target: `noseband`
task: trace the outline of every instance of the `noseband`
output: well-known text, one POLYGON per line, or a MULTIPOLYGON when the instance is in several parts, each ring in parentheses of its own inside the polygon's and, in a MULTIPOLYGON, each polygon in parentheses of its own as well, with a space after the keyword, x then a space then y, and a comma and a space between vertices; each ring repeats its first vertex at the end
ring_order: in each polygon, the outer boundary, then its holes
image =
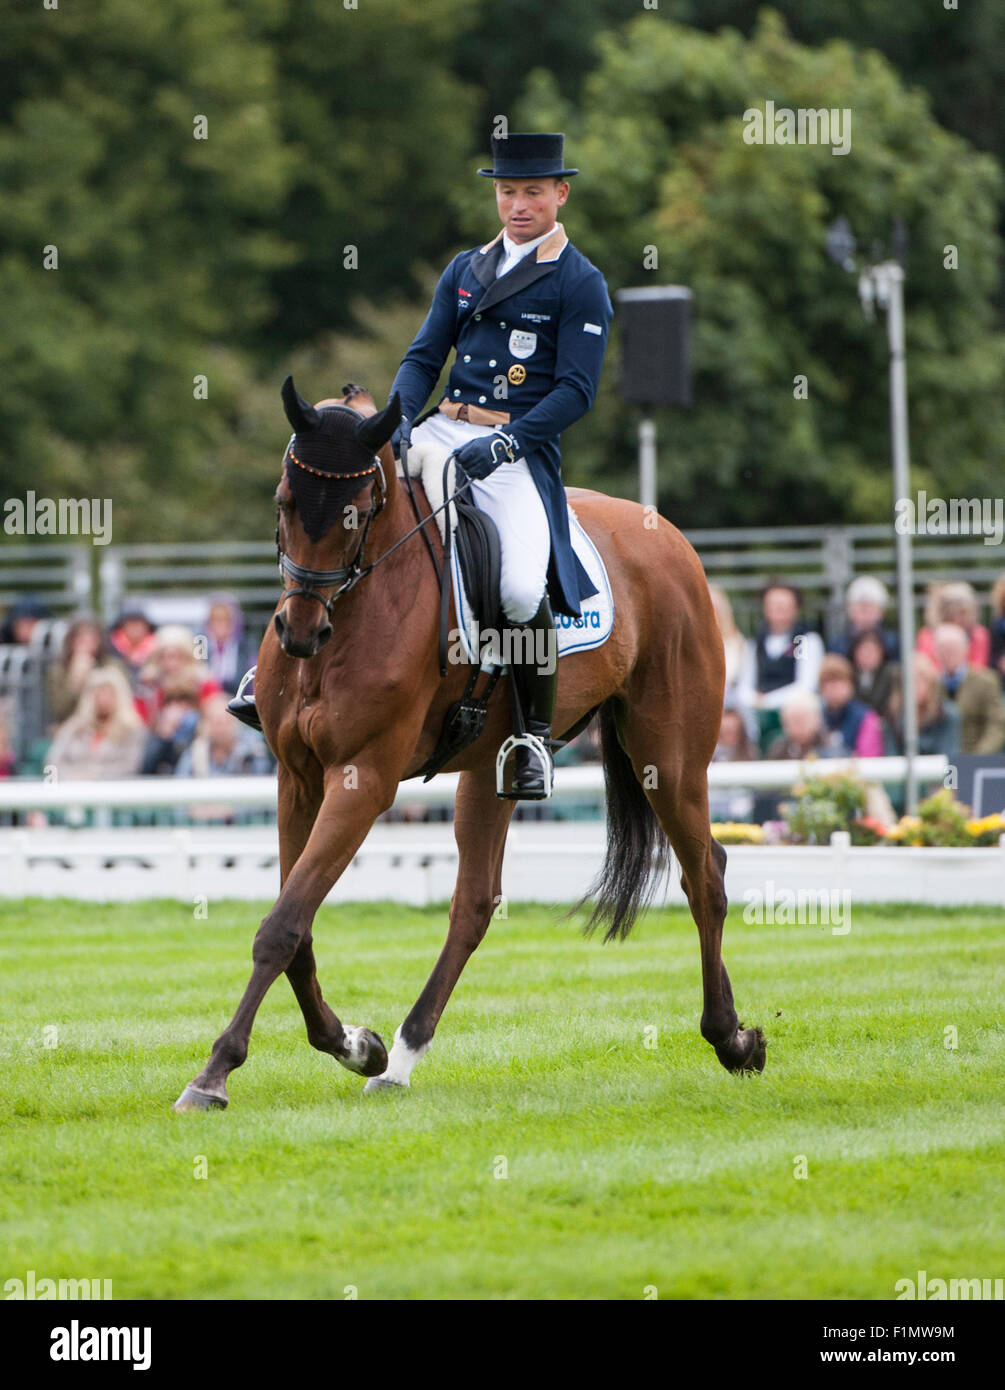
MULTIPOLYGON (((331 473, 309 467, 299 461, 288 446, 287 456, 295 465, 321 478, 340 479, 355 476, 364 477, 374 474, 371 496, 371 505, 366 514, 360 542, 352 559, 347 566, 327 571, 315 570, 295 564, 282 550, 279 541, 279 521, 277 516, 276 535, 277 558, 284 585, 282 603, 294 596, 317 600, 325 610, 327 618, 331 621, 333 607, 338 597, 352 589, 368 570, 363 567, 364 550, 370 526, 385 504, 387 492, 385 475, 379 459, 375 455, 373 465, 357 474, 331 473), (334 588, 335 592, 327 599, 317 590, 334 588), (284 583, 288 578, 298 587, 286 588, 284 583)), ((335 408, 348 410, 354 415, 358 415, 348 407, 340 406, 335 408)))

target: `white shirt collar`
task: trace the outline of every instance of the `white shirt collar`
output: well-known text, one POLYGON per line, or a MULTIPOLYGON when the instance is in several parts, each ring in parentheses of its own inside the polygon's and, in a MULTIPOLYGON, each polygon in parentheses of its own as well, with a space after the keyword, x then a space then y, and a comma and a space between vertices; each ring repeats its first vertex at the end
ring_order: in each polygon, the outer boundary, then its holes
POLYGON ((553 234, 557 226, 557 222, 545 233, 529 242, 515 243, 503 230, 502 239, 504 253, 500 260, 496 278, 510 270, 521 260, 553 234))

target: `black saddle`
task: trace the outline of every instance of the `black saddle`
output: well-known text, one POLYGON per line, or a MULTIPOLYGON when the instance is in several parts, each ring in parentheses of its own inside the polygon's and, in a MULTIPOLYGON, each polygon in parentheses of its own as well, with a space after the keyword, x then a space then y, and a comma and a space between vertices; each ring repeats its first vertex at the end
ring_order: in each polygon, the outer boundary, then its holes
POLYGON ((457 524, 453 539, 468 600, 480 630, 493 629, 500 632, 504 624, 500 601, 501 547, 498 530, 492 519, 466 498, 459 498, 456 503, 457 524))
MULTIPOLYGON (((454 502, 457 520, 454 530, 447 524, 442 573, 439 656, 441 674, 446 674, 448 655, 450 596, 452 587, 451 549, 456 544, 458 562, 468 602, 477 621, 479 632, 490 630, 501 632, 504 625, 500 598, 501 548, 498 531, 493 520, 463 495, 454 502)), ((434 753, 418 772, 427 781, 481 734, 486 719, 488 702, 503 668, 495 665, 488 669, 487 680, 480 695, 473 694, 482 670, 476 654, 463 696, 449 707, 434 753)), ((448 461, 444 468, 444 497, 448 496, 447 483, 448 461)), ((456 605, 458 625, 462 622, 459 600, 456 605)))

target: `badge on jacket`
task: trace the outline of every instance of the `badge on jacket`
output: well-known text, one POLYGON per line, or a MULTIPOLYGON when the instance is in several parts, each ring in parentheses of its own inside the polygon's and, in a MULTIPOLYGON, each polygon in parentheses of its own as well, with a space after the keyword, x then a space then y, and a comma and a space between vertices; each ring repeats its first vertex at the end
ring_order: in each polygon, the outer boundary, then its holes
POLYGON ((510 335, 509 342, 509 349, 511 354, 518 359, 526 359, 533 355, 537 345, 537 334, 522 330, 513 330, 510 335))

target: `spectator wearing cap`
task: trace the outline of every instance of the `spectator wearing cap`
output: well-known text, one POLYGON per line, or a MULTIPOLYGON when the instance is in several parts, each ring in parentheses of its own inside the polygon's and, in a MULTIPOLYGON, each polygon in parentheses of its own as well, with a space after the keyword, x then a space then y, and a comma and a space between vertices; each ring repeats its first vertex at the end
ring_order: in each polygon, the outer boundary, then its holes
POLYGON ((1000 682, 993 671, 968 665, 968 634, 957 624, 941 624, 934 631, 934 647, 942 672, 942 684, 949 699, 954 702, 959 714, 960 728, 960 751, 965 754, 992 754, 1000 752, 1005 744, 1005 709, 1000 682))
POLYGON ((854 671, 850 661, 836 653, 826 655, 820 667, 819 682, 823 719, 827 734, 827 750, 834 756, 876 757, 883 754, 882 724, 878 714, 855 695, 854 671))
POLYGON ((111 646, 128 667, 135 682, 141 668, 150 660, 155 648, 155 626, 140 609, 126 609, 118 617, 112 627, 110 635, 111 646))
POLYGON ((830 651, 850 658, 852 642, 859 633, 871 630, 878 632, 882 640, 886 661, 899 661, 899 637, 895 631, 885 626, 883 621, 889 604, 889 595, 884 583, 872 576, 859 576, 851 582, 846 592, 845 603, 846 620, 843 630, 829 646, 830 651))
POLYGON ((36 625, 50 616, 48 608, 41 600, 32 595, 25 595, 16 599, 7 614, 0 632, 0 644, 25 646, 29 644, 36 625))
POLYGON ((75 711, 59 729, 46 758, 63 780, 92 780, 133 776, 139 771, 147 732, 135 708, 128 680, 119 666, 97 667, 87 676, 75 711))
POLYGON ((991 643, 989 630, 978 622, 978 604, 976 592, 969 583, 962 581, 930 585, 925 611, 926 625, 919 630, 916 642, 916 651, 929 659, 937 668, 941 668, 935 645, 935 629, 942 624, 957 624, 966 632, 968 641, 967 662, 970 667, 986 667, 990 664, 991 643))
POLYGON ((856 697, 878 713, 882 719, 888 713, 890 698, 899 678, 900 668, 899 663, 888 660, 881 632, 877 629, 867 629, 857 633, 851 640, 849 656, 853 669, 856 697))

